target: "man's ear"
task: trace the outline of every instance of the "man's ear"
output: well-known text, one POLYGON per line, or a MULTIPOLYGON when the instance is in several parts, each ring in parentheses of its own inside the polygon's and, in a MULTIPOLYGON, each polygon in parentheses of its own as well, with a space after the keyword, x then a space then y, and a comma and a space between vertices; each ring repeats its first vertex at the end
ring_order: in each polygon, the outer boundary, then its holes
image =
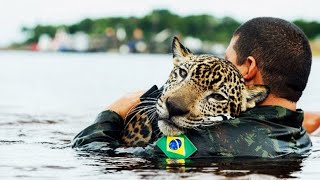
POLYGON ((246 72, 243 76, 246 81, 250 81, 251 80, 255 77, 258 71, 258 69, 256 61, 254 57, 252 56, 248 56, 245 62, 245 64, 247 68, 246 72))
POLYGON ((187 48, 182 45, 182 43, 180 43, 179 39, 175 36, 173 39, 172 45, 173 61, 174 65, 179 65, 180 63, 185 61, 189 59, 190 55, 192 55, 192 52, 187 48))
POLYGON ((270 89, 268 86, 264 85, 250 85, 246 86, 246 92, 245 97, 247 100, 246 109, 255 107, 256 105, 260 103, 266 99, 269 93, 270 89))

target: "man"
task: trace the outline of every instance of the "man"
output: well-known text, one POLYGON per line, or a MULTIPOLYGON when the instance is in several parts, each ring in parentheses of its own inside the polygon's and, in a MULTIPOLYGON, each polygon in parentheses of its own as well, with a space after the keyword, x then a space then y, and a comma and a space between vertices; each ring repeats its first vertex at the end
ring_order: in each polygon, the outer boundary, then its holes
MULTIPOLYGON (((288 155, 299 155, 304 154, 310 150, 311 142, 305 131, 302 127, 303 115, 303 110, 296 110, 296 104, 306 86, 310 71, 312 58, 310 46, 306 37, 302 31, 294 25, 282 19, 262 17, 250 20, 242 25, 236 30, 226 51, 225 58, 230 61, 239 69, 245 80, 247 85, 254 84, 264 84, 270 87, 271 91, 268 97, 260 105, 241 114, 236 119, 222 122, 223 123, 207 128, 201 128, 197 131, 191 130, 185 133, 198 149, 194 156, 197 157, 219 156, 238 157, 248 156, 253 157, 264 157, 271 158, 288 155)), ((121 144, 117 139, 122 128, 121 121, 125 116, 129 109, 138 103, 142 92, 138 92, 130 96, 125 97, 114 103, 108 108, 109 110, 100 114, 95 124, 89 127, 76 136, 73 147, 79 147, 93 141, 101 141, 108 142, 110 145, 117 146, 121 144)), ((153 155, 160 155, 157 149, 153 155)))

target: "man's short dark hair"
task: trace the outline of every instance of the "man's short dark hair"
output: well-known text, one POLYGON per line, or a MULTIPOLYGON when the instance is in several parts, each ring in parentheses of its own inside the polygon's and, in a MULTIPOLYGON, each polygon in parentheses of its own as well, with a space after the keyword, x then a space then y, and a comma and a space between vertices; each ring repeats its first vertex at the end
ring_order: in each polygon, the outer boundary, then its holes
POLYGON ((297 102, 306 86, 310 72, 312 57, 311 49, 307 38, 303 31, 293 24, 287 21, 278 18, 264 17, 260 17, 248 21, 240 26, 234 33, 234 37, 238 35, 238 39, 233 47, 236 52, 238 58, 237 61, 238 65, 242 65, 249 55, 256 59, 257 65, 261 73, 265 85, 268 85, 271 89, 271 93, 279 97, 284 98, 293 102, 297 102))

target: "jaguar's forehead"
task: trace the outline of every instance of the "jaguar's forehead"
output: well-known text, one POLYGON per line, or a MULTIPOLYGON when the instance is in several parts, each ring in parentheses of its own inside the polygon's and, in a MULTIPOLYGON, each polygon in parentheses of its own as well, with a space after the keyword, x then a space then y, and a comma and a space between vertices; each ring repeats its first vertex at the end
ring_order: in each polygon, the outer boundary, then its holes
POLYGON ((220 62, 218 61, 222 61, 225 59, 219 58, 218 57, 211 55, 204 54, 200 55, 195 55, 191 56, 193 61, 201 62, 202 60, 202 62, 211 61, 215 61, 220 62))
POLYGON ((184 64, 186 68, 188 68, 190 73, 192 73, 191 78, 192 81, 201 86, 207 88, 220 88, 225 85, 231 84, 236 85, 244 82, 242 76, 236 67, 229 61, 210 55, 194 55, 190 57, 190 61, 188 61, 184 64))
POLYGON ((215 56, 209 55, 194 55, 190 57, 190 61, 187 61, 186 66, 190 68, 197 69, 195 68, 202 69, 203 72, 222 73, 225 75, 226 75, 230 73, 235 73, 238 77, 242 77, 239 71, 238 70, 231 62, 215 56))

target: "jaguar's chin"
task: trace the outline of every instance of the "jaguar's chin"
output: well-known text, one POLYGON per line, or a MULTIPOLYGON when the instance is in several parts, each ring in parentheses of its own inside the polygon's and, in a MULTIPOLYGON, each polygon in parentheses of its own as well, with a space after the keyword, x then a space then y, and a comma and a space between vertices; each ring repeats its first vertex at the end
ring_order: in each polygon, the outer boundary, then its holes
POLYGON ((184 133, 185 132, 174 124, 173 123, 169 123, 169 121, 165 120, 159 120, 158 122, 158 126, 160 130, 164 135, 169 136, 176 136, 180 135, 184 133))

